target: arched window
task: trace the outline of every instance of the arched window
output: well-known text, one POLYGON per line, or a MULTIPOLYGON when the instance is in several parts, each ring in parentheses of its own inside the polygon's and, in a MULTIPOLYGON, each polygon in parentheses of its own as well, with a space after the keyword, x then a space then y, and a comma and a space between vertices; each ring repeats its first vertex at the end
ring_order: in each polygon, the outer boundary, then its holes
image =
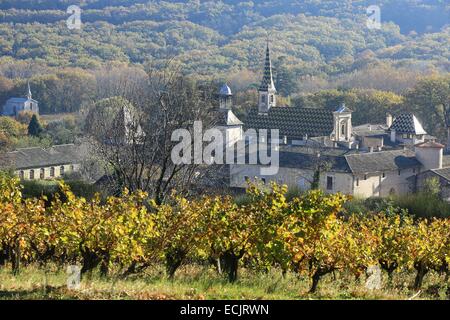
POLYGON ((55 177, 55 169, 56 168, 52 167, 50 169, 50 177, 55 177))
POLYGON ((341 129, 341 135, 346 135, 346 128, 345 124, 342 124, 341 129))
POLYGON ((30 170, 30 172, 29 176, 30 180, 33 180, 35 178, 34 175, 34 170, 32 170, 34 169, 30 170))
POLYGON ((40 170, 40 178, 41 180, 45 179, 45 170, 46 169, 42 168, 40 170))

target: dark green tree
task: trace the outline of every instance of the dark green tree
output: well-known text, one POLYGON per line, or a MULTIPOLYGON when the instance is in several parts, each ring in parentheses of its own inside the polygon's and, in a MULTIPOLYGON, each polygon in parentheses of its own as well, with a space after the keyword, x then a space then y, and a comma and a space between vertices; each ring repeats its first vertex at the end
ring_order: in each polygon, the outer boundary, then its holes
POLYGON ((43 131, 43 129, 36 115, 33 115, 28 126, 28 135, 32 136, 39 137, 43 131))

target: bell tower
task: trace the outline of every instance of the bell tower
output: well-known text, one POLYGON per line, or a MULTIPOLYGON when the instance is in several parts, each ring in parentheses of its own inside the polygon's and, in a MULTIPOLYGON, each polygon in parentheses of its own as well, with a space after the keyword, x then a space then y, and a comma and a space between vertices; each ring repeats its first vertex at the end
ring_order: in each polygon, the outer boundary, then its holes
POLYGON ((220 109, 224 109, 229 110, 232 108, 232 98, 233 96, 230 87, 226 84, 224 84, 221 88, 219 92, 219 99, 220 109))
POLYGON ((28 86, 27 99, 30 100, 32 99, 32 95, 29 80, 28 82, 28 86))
POLYGON ((263 78, 260 86, 258 91, 259 95, 258 109, 260 114, 267 114, 271 107, 276 107, 276 94, 277 92, 274 83, 273 78, 271 58, 270 54, 269 41, 267 41, 266 54, 264 72, 263 78))

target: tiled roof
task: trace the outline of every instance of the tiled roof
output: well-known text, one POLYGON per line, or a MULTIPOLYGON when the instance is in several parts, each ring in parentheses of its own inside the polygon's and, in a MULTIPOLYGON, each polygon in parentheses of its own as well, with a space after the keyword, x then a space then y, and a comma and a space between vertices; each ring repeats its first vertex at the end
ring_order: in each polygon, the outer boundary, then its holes
POLYGON ((243 125, 243 124, 236 116, 232 111, 233 110, 226 109, 222 109, 220 110, 214 111, 214 116, 216 121, 215 124, 219 126, 228 126, 243 125))
POLYGON ((275 90, 275 86, 273 81, 272 68, 271 60, 270 55, 270 50, 269 45, 267 45, 266 52, 265 65, 263 78, 260 86, 259 89, 261 91, 275 90))
POLYGON ((372 136, 383 135, 386 133, 386 129, 387 129, 386 125, 380 124, 372 124, 369 123, 357 126, 353 126, 352 130, 354 135, 361 136, 359 137, 366 136, 372 136))
POLYGON ((345 156, 345 157, 352 172, 356 174, 381 172, 386 171, 392 171, 422 166, 421 164, 415 157, 414 151, 406 150, 395 150, 391 151, 387 151, 370 153, 365 153, 345 156))
POLYGON ((290 138, 296 138, 300 139, 307 135, 310 137, 329 136, 332 132, 334 128, 333 119, 333 113, 325 109, 290 107, 276 107, 269 109, 268 114, 260 115, 257 108, 252 108, 249 113, 245 121, 245 125, 246 129, 280 129, 280 136, 287 136, 290 138))
POLYGON ((415 116, 411 113, 403 113, 396 117, 391 127, 390 126, 390 130, 395 130, 397 134, 398 133, 410 134, 423 135, 427 134, 427 133, 423 128, 421 124, 415 116))
POLYGON ((445 148, 445 146, 439 143, 431 141, 425 141, 427 142, 420 143, 415 145, 415 147, 426 148, 436 148, 441 149, 445 148))
POLYGON ((443 178, 449 181, 450 181, 450 168, 445 168, 441 169, 435 169, 430 171, 433 172, 437 174, 443 178))
POLYGON ((71 144, 55 146, 46 149, 37 147, 35 148, 30 148, 18 149, 17 151, 9 152, 0 156, 0 167, 4 168, 25 169, 36 168, 69 164, 79 163, 85 153, 84 152, 82 147, 71 144))
POLYGON ((319 160, 330 164, 330 171, 337 172, 349 173, 351 172, 350 168, 347 163, 345 157, 341 156, 334 155, 328 154, 321 154, 319 159, 317 154, 297 152, 292 152, 280 151, 279 155, 280 163, 280 167, 288 168, 292 168, 305 169, 315 170, 319 160))

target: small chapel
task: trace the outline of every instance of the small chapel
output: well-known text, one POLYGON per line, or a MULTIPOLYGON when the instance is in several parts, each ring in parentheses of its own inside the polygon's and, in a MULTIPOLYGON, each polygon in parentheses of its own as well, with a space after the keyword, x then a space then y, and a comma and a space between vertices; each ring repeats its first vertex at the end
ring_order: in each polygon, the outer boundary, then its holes
POLYGON ((32 95, 30 85, 28 82, 28 89, 27 93, 26 98, 16 98, 14 97, 7 100, 1 111, 1 115, 6 116, 12 116, 16 117, 22 112, 31 112, 39 114, 39 106, 38 101, 32 99, 32 95))

